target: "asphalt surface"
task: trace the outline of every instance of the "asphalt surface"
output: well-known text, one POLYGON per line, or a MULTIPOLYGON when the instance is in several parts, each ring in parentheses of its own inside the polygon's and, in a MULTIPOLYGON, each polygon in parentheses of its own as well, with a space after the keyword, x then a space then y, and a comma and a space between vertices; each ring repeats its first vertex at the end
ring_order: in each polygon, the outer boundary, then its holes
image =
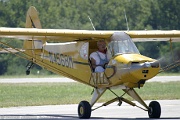
MULTIPOLYGON (((58 105, 38 106, 20 107, 4 108, 0 108, 0 119, 78 119, 77 109, 78 105, 77 104, 73 104, 71 105, 58 105)), ((113 103, 108 106, 103 107, 92 112, 91 117, 91 119, 115 119, 113 120, 120 119, 127 119, 125 120, 132 119, 140 119, 140 120, 144 119, 148 119, 148 115, 147 112, 140 109, 136 107, 133 107, 124 103, 123 102, 122 106, 117 106, 117 103, 113 103)), ((161 105, 161 119, 180 119, 180 100, 158 100, 161 105)), ((96 107, 102 104, 98 103, 94 105, 96 107)), ((148 104, 149 104, 150 101, 144 101, 148 104)))

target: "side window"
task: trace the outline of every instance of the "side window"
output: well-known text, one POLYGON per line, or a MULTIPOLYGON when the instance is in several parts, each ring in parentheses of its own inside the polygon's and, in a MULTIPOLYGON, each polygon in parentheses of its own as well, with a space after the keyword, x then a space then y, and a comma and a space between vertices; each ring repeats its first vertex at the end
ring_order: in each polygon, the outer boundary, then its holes
POLYGON ((86 60, 88 60, 89 55, 88 57, 89 51, 89 43, 87 42, 85 43, 83 43, 81 47, 79 52, 81 57, 82 58, 86 60))
POLYGON ((108 49, 109 53, 111 56, 111 57, 119 53, 120 49, 119 46, 119 42, 117 41, 111 41, 108 45, 108 49))
POLYGON ((111 41, 108 45, 108 51, 107 51, 109 56, 111 57, 114 56, 113 45, 113 43, 111 41))

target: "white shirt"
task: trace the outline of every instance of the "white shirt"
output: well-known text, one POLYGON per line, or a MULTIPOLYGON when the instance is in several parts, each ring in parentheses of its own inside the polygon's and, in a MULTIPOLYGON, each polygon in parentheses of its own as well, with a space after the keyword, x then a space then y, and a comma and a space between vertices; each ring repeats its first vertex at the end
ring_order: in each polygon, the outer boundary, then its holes
MULTIPOLYGON (((103 53, 98 51, 97 52, 96 52, 91 53, 90 56, 90 60, 92 57, 95 61, 96 59, 96 64, 97 66, 100 62, 100 59, 99 56, 102 57, 101 58, 101 59, 105 59, 106 58, 106 54, 103 53), (99 53, 97 54, 97 53, 98 52, 99 53), (98 56, 98 55, 99 54, 100 55, 98 56)), ((109 61, 108 57, 107 58, 109 61)))
MULTIPOLYGON (((97 66, 100 62, 100 58, 99 57, 100 56, 102 60, 103 59, 106 59, 106 55, 107 55, 107 59, 109 60, 110 59, 107 54, 102 53, 102 52, 97 51, 90 54, 90 60, 92 57, 95 61, 96 59, 96 64, 97 66), (97 53, 97 52, 99 53, 98 54, 97 53), (99 54, 99 55, 98 57, 98 55, 99 54)), ((104 68, 102 66, 98 66, 95 68, 95 72, 104 72, 104 68)))

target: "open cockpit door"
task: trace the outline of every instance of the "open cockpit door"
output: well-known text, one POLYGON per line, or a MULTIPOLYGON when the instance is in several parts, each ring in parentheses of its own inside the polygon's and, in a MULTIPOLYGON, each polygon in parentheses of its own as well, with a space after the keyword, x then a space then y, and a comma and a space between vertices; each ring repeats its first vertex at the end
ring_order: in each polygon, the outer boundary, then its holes
MULTIPOLYGON (((91 73, 90 84, 91 84, 96 87, 103 87, 111 84, 110 83, 110 82, 107 77, 105 73, 103 72, 95 72, 93 67, 92 66, 91 60, 90 58, 90 54, 94 52, 98 51, 98 49, 97 44, 98 40, 96 41, 90 41, 89 44, 89 57, 88 61, 89 59, 89 64, 91 69, 91 73)), ((108 40, 102 39, 100 40, 105 40, 106 44, 108 44, 107 41, 108 40)))

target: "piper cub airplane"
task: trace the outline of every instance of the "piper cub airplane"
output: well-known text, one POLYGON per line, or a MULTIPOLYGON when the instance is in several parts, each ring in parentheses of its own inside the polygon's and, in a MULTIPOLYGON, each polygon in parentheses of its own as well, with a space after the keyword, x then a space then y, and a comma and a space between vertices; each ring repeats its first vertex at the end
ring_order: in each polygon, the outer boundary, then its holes
POLYGON ((41 25, 36 8, 31 6, 27 12, 26 23, 26 28, 0 28, 0 38, 17 38, 24 41, 24 45, 23 49, 18 49, 10 45, 6 42, 1 42, 1 53, 11 53, 30 61, 27 67, 26 73, 29 74, 31 68, 34 63, 48 70, 72 79, 90 86, 94 88, 91 101, 81 101, 78 106, 78 112, 79 118, 90 118, 91 112, 103 106, 106 106, 118 100, 120 106, 124 102, 132 106, 135 106, 139 108, 148 112, 149 118, 160 118, 161 113, 161 109, 160 104, 156 101, 150 102, 149 106, 145 103, 135 90, 135 88, 143 87, 147 80, 155 76, 159 73, 160 69, 160 65, 158 61, 154 59, 141 55, 138 50, 134 43, 134 42, 155 41, 161 41, 180 42, 180 31, 102 31, 78 30, 56 29, 42 29, 41 25), (92 67, 91 62, 89 57, 91 53, 97 50, 97 40, 104 40, 107 45, 107 51, 110 58, 108 65, 106 65, 105 72, 95 73, 92 67), (104 103, 96 108, 92 107, 105 92, 107 90, 111 91, 116 97, 104 103), (140 106, 124 97, 125 93, 130 96, 140 104, 140 106), (113 90, 114 88, 123 90, 124 94, 118 96, 113 90))

